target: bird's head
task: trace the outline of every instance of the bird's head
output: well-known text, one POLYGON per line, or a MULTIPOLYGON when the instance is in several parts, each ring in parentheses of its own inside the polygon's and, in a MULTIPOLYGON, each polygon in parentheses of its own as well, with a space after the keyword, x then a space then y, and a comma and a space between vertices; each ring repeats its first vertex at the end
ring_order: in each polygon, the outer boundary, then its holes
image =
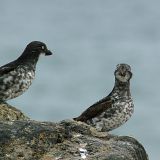
POLYGON ((44 55, 47 56, 52 55, 52 53, 49 49, 48 51, 46 44, 42 42, 38 41, 33 41, 29 43, 26 47, 24 51, 21 56, 16 60, 19 60, 17 61, 21 63, 28 62, 32 62, 33 64, 37 64, 36 63, 38 60, 40 56, 40 55, 44 55))
POLYGON ((41 55, 46 55, 44 56, 52 55, 52 53, 49 49, 48 51, 46 44, 42 42, 38 41, 34 41, 30 43, 29 43, 25 49, 25 53, 26 52, 29 54, 36 55, 34 56, 41 55))
POLYGON ((36 63, 40 56, 40 55, 44 55, 47 56, 52 55, 52 53, 49 49, 48 51, 46 44, 42 42, 38 41, 34 41, 30 43, 29 43, 23 52, 21 56, 17 59, 20 63, 25 62, 31 62, 36 63))
POLYGON ((116 80, 117 80, 123 83, 128 82, 129 82, 129 81, 132 77, 131 67, 127 64, 118 64, 116 69, 114 73, 115 75, 116 80))

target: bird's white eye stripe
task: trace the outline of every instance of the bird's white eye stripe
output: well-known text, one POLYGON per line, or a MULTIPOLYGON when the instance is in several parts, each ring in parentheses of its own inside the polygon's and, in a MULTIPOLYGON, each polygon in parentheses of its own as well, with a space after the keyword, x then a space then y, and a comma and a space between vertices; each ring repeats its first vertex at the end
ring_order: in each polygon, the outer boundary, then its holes
POLYGON ((45 47, 43 46, 40 48, 45 49, 45 47))

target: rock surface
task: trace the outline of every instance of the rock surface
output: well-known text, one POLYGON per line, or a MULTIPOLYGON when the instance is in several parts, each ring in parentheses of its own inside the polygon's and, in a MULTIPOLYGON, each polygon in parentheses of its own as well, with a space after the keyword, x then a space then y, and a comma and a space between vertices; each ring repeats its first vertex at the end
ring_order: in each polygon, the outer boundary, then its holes
MULTIPOLYGON (((7 122, 5 117, 3 122, 1 118, 0 125, 0 159, 3 160, 80 160, 84 159, 89 160, 148 160, 148 157, 144 148, 138 141, 131 137, 123 136, 118 136, 107 134, 109 133, 98 132, 92 127, 84 123, 71 120, 65 120, 61 122, 57 123, 49 122, 39 122, 27 119, 23 120, 22 116, 18 116, 21 120, 8 120, 7 122)), ((15 113, 14 108, 13 111, 15 113)))
POLYGON ((4 121, 7 120, 5 121, 18 120, 25 120, 29 119, 26 115, 16 108, 4 102, 0 102, 0 121, 4 121))

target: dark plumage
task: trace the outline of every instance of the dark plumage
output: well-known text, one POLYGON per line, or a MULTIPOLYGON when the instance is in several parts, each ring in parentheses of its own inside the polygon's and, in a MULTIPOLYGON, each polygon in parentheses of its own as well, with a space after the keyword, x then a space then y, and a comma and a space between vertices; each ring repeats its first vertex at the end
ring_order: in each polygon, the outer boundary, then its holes
POLYGON ((130 80, 132 76, 131 68, 129 65, 125 64, 118 64, 116 69, 114 73, 115 77, 115 84, 113 89, 111 93, 106 97, 91 106, 86 110, 78 117, 73 119, 75 120, 84 122, 97 128, 97 130, 102 131, 109 131, 114 129, 120 126, 128 120, 131 116, 133 112, 134 108, 134 107, 130 92, 130 80))
POLYGON ((6 101, 10 99, 14 98, 22 94, 28 89, 31 84, 33 79, 34 79, 35 75, 36 64, 38 60, 40 55, 43 54, 47 56, 52 54, 52 52, 47 49, 46 45, 42 42, 36 41, 32 41, 34 42, 29 43, 21 55, 21 56, 16 59, 16 60, 9 63, 1 67, 0 68, 0 101, 6 101))

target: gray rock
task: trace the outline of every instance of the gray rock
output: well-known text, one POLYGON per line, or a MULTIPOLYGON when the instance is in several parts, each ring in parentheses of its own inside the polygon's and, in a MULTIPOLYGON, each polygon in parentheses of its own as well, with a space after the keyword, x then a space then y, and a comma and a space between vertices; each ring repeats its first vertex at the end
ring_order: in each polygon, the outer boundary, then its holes
POLYGON ((29 119, 26 115, 16 108, 12 106, 7 103, 3 102, 0 102, 0 121, 3 120, 1 121, 5 120, 3 121, 7 120, 5 121, 18 120, 25 120, 29 119))
POLYGON ((91 160, 149 160, 146 152, 142 145, 136 140, 134 138, 126 136, 119 136, 111 135, 105 132, 98 132, 92 127, 84 123, 71 120, 65 120, 61 122, 57 123, 51 122, 39 122, 31 120, 22 120, 20 115, 20 120, 12 120, 6 121, 6 119, 0 121, 0 159, 3 160, 84 160, 82 159, 91 160))

